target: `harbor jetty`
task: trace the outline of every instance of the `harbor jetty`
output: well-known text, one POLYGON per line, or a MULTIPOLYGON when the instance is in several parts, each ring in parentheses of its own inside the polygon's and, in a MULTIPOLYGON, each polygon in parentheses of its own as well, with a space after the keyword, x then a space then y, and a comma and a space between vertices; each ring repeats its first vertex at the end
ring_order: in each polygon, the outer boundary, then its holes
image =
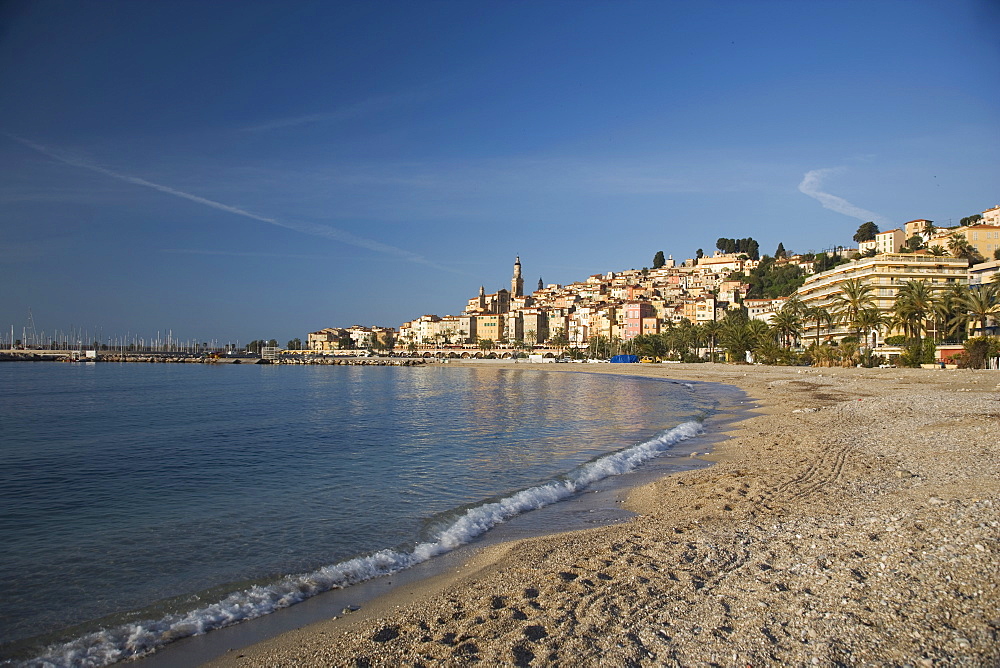
POLYGON ((437 362, 437 358, 389 356, 381 357, 360 357, 346 356, 334 357, 307 353, 282 355, 275 359, 267 359, 250 355, 236 355, 191 354, 184 352, 147 352, 46 350, 0 350, 0 361, 46 361, 84 363, 103 363, 107 362, 130 363, 179 363, 202 364, 296 364, 370 366, 416 366, 437 362))

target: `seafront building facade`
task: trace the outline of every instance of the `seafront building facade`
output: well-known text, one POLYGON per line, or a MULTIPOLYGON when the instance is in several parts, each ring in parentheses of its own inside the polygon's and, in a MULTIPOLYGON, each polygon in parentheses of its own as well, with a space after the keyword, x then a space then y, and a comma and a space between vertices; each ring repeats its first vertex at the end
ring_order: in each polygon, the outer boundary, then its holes
POLYGON ((467 300, 465 308, 459 316, 426 315, 401 325, 398 338, 400 344, 421 347, 447 345, 475 346, 479 340, 489 340, 498 345, 521 343, 527 346, 542 344, 562 336, 570 347, 585 347, 595 337, 626 341, 642 334, 657 334, 684 320, 699 323, 722 318, 726 309, 738 306, 750 286, 728 277, 735 271, 749 271, 757 263, 734 254, 717 253, 702 263, 690 259, 678 265, 671 257, 661 268, 596 274, 584 280, 566 285, 548 284, 526 295, 520 259, 515 259, 510 287, 488 294, 482 285, 477 295, 467 300))
MULTIPOLYGON (((968 283, 968 262, 964 258, 931 256, 927 254, 898 253, 877 255, 870 258, 860 258, 827 271, 807 277, 804 283, 795 293, 805 308, 823 307, 832 313, 836 311, 837 296, 843 294, 842 287, 847 280, 855 280, 872 287, 872 302, 884 317, 892 313, 898 291, 907 281, 920 281, 929 283, 932 289, 940 290, 956 284, 968 283)), ((819 334, 821 340, 834 339, 854 334, 847 323, 839 320, 832 323, 821 323, 819 334)), ((869 345, 876 346, 886 337, 898 332, 890 329, 873 332, 869 345)), ((817 336, 817 322, 807 322, 801 337, 806 341, 817 336)))
MULTIPOLYGON (((568 285, 548 284, 526 294, 520 257, 515 258, 510 285, 488 294, 482 285, 458 315, 424 315, 402 324, 397 331, 376 327, 327 328, 308 334, 308 349, 323 352, 364 347, 373 335, 381 342, 392 340, 396 348, 474 347, 486 340, 497 346, 529 346, 559 341, 571 347, 584 347, 596 337, 626 341, 641 335, 659 334, 684 321, 697 324, 721 320, 729 309, 746 308, 749 316, 769 323, 787 299, 746 299, 750 286, 742 279, 760 264, 743 254, 716 252, 710 256, 676 262, 671 255, 661 268, 599 273, 568 285)), ((891 313, 899 286, 910 280, 928 281, 936 290, 958 283, 988 282, 996 267, 968 270, 968 260, 947 254, 938 257, 928 251, 898 252, 912 237, 919 236, 928 247, 950 248, 958 234, 989 261, 1000 248, 1000 206, 987 210, 971 225, 941 229, 925 218, 909 221, 899 228, 878 233, 873 241, 861 243, 858 251, 836 248, 845 257, 873 251, 875 257, 859 258, 816 275, 812 255, 787 254, 774 260, 776 266, 795 264, 808 277, 796 294, 806 307, 821 306, 831 310, 845 280, 857 279, 873 287, 875 304, 883 315, 891 313)), ((820 326, 820 340, 832 340, 852 334, 843 323, 820 326)), ((801 340, 815 339, 816 323, 806 318, 801 340)), ((894 332, 882 330, 873 336, 876 344, 894 332)))

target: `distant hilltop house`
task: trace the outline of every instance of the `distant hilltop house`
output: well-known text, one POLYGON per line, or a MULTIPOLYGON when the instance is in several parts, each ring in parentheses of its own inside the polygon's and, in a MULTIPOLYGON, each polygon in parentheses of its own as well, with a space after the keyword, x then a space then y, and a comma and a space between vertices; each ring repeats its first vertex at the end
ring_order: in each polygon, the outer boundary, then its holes
MULTIPOLYGON (((925 219, 914 219, 897 228, 876 233, 873 240, 860 242, 857 249, 837 246, 833 252, 800 254, 786 253, 781 245, 776 258, 753 260, 745 253, 716 251, 713 255, 687 260, 679 265, 659 254, 656 268, 595 274, 568 285, 538 283, 534 292, 525 292, 520 257, 515 258, 510 284, 488 294, 483 285, 458 315, 426 314, 400 325, 399 329, 372 327, 327 328, 308 334, 308 349, 325 352, 370 347, 453 347, 487 345, 531 346, 543 343, 582 348, 595 340, 628 340, 641 335, 657 334, 684 323, 700 324, 720 321, 730 309, 745 309, 749 317, 770 322, 790 298, 747 298, 751 287, 746 278, 766 261, 806 282, 793 293, 806 307, 832 308, 844 282, 855 279, 872 288, 879 313, 889 314, 899 287, 908 280, 925 281, 938 288, 988 281, 997 268, 992 255, 1000 250, 1000 206, 963 220, 962 226, 942 228, 925 219), (992 261, 969 269, 969 258, 977 253, 992 261)), ((852 334, 841 324, 811 322, 807 317, 802 339, 832 340, 852 334)), ((876 340, 892 331, 872 334, 876 340)))

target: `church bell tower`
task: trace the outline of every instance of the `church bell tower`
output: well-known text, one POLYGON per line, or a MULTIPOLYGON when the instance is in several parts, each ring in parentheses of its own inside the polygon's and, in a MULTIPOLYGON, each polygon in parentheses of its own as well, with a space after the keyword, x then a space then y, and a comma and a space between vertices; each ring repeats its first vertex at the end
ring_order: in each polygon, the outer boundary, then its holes
POLYGON ((513 271, 513 275, 511 283, 511 298, 520 297, 524 296, 523 287, 524 281, 523 281, 519 256, 516 256, 513 271))

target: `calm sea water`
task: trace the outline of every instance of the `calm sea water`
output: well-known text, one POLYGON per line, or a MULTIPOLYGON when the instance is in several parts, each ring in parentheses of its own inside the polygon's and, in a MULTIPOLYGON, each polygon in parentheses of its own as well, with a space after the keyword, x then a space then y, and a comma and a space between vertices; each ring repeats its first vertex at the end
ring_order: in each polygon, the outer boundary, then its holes
POLYGON ((321 592, 403 569, 453 549, 517 514, 568 498, 598 479, 628 471, 699 431, 699 420, 712 410, 713 401, 688 385, 653 379, 482 367, 343 367, 236 365, 0 363, 0 592, 0 659, 60 665, 101 665, 154 650, 169 641, 265 614, 321 592))

